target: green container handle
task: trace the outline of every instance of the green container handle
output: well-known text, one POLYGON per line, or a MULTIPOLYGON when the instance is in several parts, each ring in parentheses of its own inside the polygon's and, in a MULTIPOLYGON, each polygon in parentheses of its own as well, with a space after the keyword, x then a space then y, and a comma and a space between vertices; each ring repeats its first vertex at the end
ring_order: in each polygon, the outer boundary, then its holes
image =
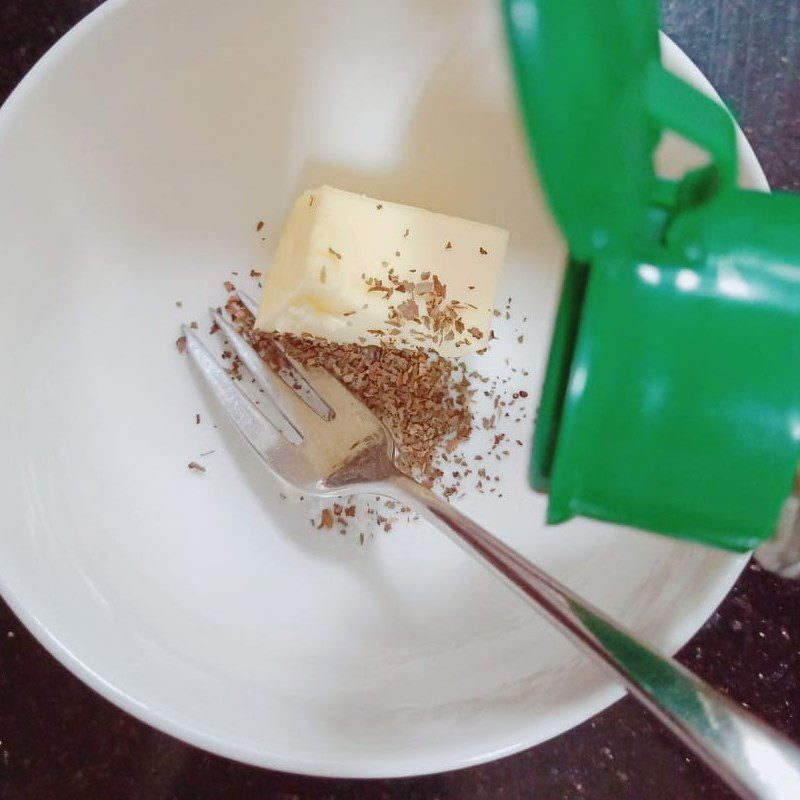
POLYGON ((735 186, 737 177, 736 136, 730 115, 724 108, 695 88, 687 84, 666 70, 659 64, 651 64, 648 73, 647 109, 660 128, 673 131, 707 151, 713 164, 718 171, 721 189, 735 186))

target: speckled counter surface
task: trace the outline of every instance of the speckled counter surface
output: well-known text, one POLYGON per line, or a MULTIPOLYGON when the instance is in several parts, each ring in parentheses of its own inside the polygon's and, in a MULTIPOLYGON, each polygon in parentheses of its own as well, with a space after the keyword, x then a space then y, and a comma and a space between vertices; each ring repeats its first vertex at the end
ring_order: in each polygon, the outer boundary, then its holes
MULTIPOLYGON (((568 800, 587 797, 599 800, 728 800, 734 796, 668 736, 648 714, 626 699, 582 726, 535 749, 489 765, 444 775, 410 779, 366 782, 313 779, 250 768, 196 750, 143 725, 101 699, 60 666, 37 644, 0 600, 0 799, 11 800, 103 800, 110 797, 143 800, 293 799, 324 798, 430 800, 490 798, 513 800, 568 800)), ((800 189, 800 2, 796 0, 664 0, 664 28, 692 57, 736 112, 774 187, 800 189)), ((681 653, 682 662, 800 742, 800 584, 779 581, 751 565, 715 615, 681 653)), ((83 16, 99 4, 96 0, 0 0, 0 100, 4 99, 45 50, 83 16)))

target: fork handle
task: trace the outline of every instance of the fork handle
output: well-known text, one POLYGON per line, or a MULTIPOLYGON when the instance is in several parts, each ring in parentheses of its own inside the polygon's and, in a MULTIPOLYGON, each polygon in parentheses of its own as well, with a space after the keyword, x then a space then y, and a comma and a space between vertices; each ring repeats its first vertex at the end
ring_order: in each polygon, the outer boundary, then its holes
POLYGON ((751 800, 795 800, 800 794, 800 750, 785 737, 719 693, 674 660, 655 651, 538 567, 412 479, 399 472, 387 481, 383 493, 411 506, 537 609, 578 647, 622 681, 632 695, 651 711, 693 752, 744 798, 751 800))

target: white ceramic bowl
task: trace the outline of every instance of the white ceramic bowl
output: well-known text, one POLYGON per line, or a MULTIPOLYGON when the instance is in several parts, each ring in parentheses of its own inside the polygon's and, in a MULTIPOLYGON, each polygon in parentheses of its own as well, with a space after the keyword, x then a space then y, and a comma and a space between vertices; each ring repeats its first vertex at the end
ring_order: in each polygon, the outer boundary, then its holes
MULTIPOLYGON (((206 304, 219 302, 228 272, 267 266, 283 215, 299 190, 324 182, 509 227, 513 239, 500 292, 514 297, 516 324, 527 333, 525 348, 503 335, 493 368, 502 369, 502 357, 534 372, 530 388, 538 387, 564 254, 532 179, 518 126, 496 6, 481 0, 350 0, 333 3, 250 0, 119 0, 102 6, 44 57, 0 112, 0 268, 3 290, 0 415, 0 587, 6 600, 42 643, 85 682, 135 716, 196 745, 253 764, 320 775, 383 776, 433 772, 489 760, 536 744, 583 721, 622 695, 620 689, 460 551, 420 523, 366 543, 310 530, 306 510, 282 503, 261 467, 222 422, 173 346, 179 321, 203 317, 206 304), (206 476, 188 472, 186 462, 212 448, 206 476), (267 243, 253 228, 266 221, 267 243)), ((469 496, 461 507, 603 608, 666 650, 674 650, 697 630, 732 585, 744 559, 582 520, 553 530, 542 527, 544 501, 525 486, 527 453, 519 449, 503 466, 503 499, 469 496)), ((667 42, 669 67, 710 92, 691 63, 667 42)), ((681 171, 696 155, 673 141, 662 155, 666 170, 681 171)), ((752 152, 741 144, 745 182, 765 185, 752 152)), ((527 423, 514 433, 529 442, 527 423)))

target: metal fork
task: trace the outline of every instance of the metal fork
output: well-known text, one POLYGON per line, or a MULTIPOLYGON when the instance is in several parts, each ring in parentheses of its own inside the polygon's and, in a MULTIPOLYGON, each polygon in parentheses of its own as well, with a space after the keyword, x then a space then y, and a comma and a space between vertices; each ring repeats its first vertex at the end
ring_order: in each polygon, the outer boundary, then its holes
MULTIPOLYGON (((388 430, 364 404, 323 368, 303 370, 277 346, 286 369, 272 370, 219 312, 211 310, 212 317, 262 390, 264 401, 257 406, 215 359, 192 329, 184 327, 187 351, 230 418, 276 478, 305 495, 325 497, 347 494, 366 494, 387 497, 412 507, 538 610, 581 649, 619 679, 635 697, 655 714, 676 736, 743 797, 752 800, 795 800, 800 794, 800 751, 787 739, 707 685, 674 660, 656 652, 562 584, 400 470, 395 464, 396 446, 388 430)), ((256 302, 239 292, 243 304, 255 315, 256 302)))

